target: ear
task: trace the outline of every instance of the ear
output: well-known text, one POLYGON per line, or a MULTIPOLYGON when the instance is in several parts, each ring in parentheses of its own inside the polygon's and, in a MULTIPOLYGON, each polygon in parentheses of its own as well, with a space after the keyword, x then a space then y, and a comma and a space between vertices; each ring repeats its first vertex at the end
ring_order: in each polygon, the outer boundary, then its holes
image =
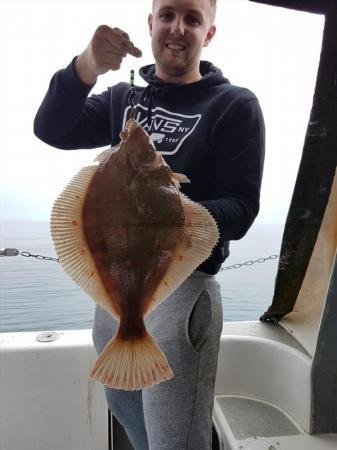
POLYGON ((152 30, 153 16, 154 15, 150 14, 148 16, 148 23, 150 36, 152 37, 152 30))
POLYGON ((216 31, 216 26, 212 24, 208 31, 204 42, 204 47, 205 47, 210 43, 214 36, 216 31))

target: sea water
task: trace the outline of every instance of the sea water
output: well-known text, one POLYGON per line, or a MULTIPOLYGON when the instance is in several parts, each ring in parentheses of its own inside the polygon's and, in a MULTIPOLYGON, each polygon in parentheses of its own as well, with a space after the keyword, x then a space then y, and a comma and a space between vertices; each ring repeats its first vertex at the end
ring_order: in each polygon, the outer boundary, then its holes
MULTIPOLYGON (((70 278, 63 270, 59 263, 19 255, 14 257, 0 257, 0 332, 75 329, 91 328, 93 323, 94 303, 70 278)), ((277 258, 231 270, 223 270, 216 276, 221 285, 224 321, 257 320, 271 303, 278 263, 277 258)), ((0 248, 16 248, 21 252, 56 257, 47 222, 25 221, 12 221, 0 222, 0 248)), ((225 267, 270 256, 279 253, 283 229, 282 225, 265 225, 257 224, 252 227, 243 239, 231 242, 231 254, 222 266, 225 267)))

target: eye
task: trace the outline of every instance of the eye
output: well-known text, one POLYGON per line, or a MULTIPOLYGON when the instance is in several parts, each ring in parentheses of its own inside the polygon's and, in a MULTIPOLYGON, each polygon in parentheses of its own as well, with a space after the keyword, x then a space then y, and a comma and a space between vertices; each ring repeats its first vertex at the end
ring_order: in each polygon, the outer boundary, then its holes
POLYGON ((190 25, 196 26, 200 24, 200 20, 196 17, 192 15, 188 15, 186 18, 186 22, 190 25))
POLYGON ((159 16, 161 21, 166 22, 170 22, 168 21, 172 20, 173 14, 168 12, 160 14, 160 16, 159 16))

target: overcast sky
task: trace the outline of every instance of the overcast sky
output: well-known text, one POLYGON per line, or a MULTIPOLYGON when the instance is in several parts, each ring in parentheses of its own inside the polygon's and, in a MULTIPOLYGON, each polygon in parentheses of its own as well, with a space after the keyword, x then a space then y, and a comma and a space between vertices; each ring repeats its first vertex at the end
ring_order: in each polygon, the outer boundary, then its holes
MULTIPOLYGON (((99 150, 84 150, 69 152, 54 149, 39 141, 33 134, 33 119, 54 72, 68 64, 72 58, 83 50, 98 25, 118 26, 128 32, 135 45, 142 49, 143 57, 137 60, 128 55, 120 71, 108 73, 100 78, 93 91, 98 94, 108 86, 120 81, 129 81, 129 71, 153 62, 147 28, 147 16, 151 8, 151 0, 36 0, 0 0, 0 68, 0 157, 1 165, 0 204, 1 218, 23 218, 48 220, 54 199, 77 170, 94 159, 99 150)), ((203 58, 212 61, 232 83, 251 89, 259 98, 265 118, 267 134, 265 168, 258 223, 283 223, 287 213, 298 168, 311 106, 319 58, 324 20, 321 16, 251 3, 245 0, 220 0, 216 19, 217 33, 211 45, 204 50, 203 58)), ((136 84, 145 84, 136 74, 136 84)))

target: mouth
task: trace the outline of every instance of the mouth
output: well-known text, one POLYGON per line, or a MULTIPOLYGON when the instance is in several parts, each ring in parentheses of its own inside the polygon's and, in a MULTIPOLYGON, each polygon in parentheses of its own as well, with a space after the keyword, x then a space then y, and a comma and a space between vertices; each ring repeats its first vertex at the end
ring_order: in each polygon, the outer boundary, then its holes
POLYGON ((186 47, 184 44, 178 43, 169 43, 171 42, 167 43, 164 46, 170 50, 177 51, 183 51, 187 48, 186 47))

